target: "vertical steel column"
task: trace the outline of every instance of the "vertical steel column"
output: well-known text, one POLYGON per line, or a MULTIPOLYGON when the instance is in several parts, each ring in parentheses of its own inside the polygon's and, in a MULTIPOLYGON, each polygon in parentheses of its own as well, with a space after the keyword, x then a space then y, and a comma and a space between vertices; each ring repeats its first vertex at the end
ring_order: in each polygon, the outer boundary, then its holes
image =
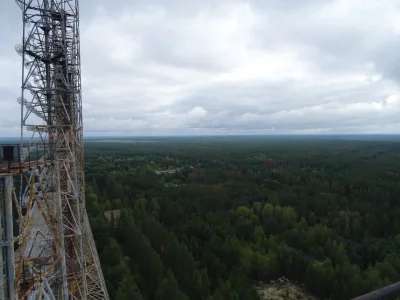
POLYGON ((5 292, 4 288, 6 284, 7 281, 4 270, 5 264, 5 258, 3 254, 4 252, 5 241, 4 234, 4 218, 5 212, 3 208, 4 206, 4 178, 0 177, 0 239, 2 244, 0 247, 0 299, 5 299, 5 292))
POLYGON ((5 206, 4 204, 5 212, 5 217, 7 248, 7 283, 8 293, 9 299, 15 299, 14 292, 14 279, 15 275, 14 264, 15 263, 14 256, 13 230, 13 220, 12 201, 12 197, 13 179, 11 175, 7 175, 5 178, 5 188, 4 192, 5 196, 5 206))
POLYGON ((64 228, 63 211, 61 198, 60 181, 60 167, 59 162, 55 162, 54 169, 54 175, 56 196, 56 202, 58 222, 60 239, 60 247, 61 263, 63 282, 63 296, 65 300, 69 300, 68 283, 66 265, 66 257, 64 239, 64 228))

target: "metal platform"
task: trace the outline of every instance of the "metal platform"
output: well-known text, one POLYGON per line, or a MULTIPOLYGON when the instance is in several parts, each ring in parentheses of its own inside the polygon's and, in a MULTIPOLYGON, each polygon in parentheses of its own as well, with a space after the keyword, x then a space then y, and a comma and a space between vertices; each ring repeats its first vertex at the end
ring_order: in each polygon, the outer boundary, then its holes
POLYGON ((50 143, 39 143, 27 145, 11 144, 0 145, 0 174, 10 174, 14 176, 18 174, 24 173, 30 171, 34 168, 39 168, 51 163, 51 153, 50 149, 52 148, 50 143))

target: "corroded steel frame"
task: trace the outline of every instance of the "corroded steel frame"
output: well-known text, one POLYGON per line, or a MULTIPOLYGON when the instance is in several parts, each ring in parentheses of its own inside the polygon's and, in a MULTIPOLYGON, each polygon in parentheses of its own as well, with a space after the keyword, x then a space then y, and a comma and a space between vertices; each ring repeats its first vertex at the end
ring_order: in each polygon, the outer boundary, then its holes
MULTIPOLYGON (((29 141, 36 143, 47 145, 42 152, 43 156, 36 165, 28 170, 21 168, 19 196, 14 196, 18 211, 20 232, 16 254, 15 291, 19 298, 38 299, 43 297, 51 299, 109 299, 85 208, 85 195, 81 82, 79 23, 79 9, 78 0, 15 0, 22 11, 23 31, 23 44, 15 48, 22 57, 22 82, 21 97, 17 100, 21 105, 21 145, 25 144, 24 133, 29 130, 32 134, 29 141)), ((19 165, 26 166, 27 157, 22 157, 22 152, 19 165)))

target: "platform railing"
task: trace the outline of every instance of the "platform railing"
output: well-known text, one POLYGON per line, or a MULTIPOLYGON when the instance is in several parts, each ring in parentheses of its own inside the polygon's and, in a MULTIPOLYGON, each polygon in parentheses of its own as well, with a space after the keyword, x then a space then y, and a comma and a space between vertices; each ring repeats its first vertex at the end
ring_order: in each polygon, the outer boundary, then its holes
POLYGON ((30 169, 46 162, 51 159, 51 153, 52 145, 49 143, 38 143, 34 144, 25 145, 15 144, 0 144, 0 173, 9 173, 22 172, 27 169, 30 169))
POLYGON ((381 288, 376 290, 360 296, 352 299, 353 300, 368 300, 387 299, 387 297, 390 297, 399 296, 400 294, 400 282, 398 282, 381 288))

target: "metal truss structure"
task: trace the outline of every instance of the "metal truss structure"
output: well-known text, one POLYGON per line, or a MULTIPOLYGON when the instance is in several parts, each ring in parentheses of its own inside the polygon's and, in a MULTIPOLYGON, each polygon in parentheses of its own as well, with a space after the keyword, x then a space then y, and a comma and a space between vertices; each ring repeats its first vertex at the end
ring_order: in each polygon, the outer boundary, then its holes
POLYGON ((0 207, 0 211, 9 213, 0 215, 1 254, 0 259, 7 268, 0 268, 0 299, 109 299, 98 256, 85 208, 85 197, 80 55, 79 24, 79 11, 78 0, 15 0, 22 11, 23 21, 23 42, 15 48, 22 58, 22 93, 18 101, 21 105, 21 145, 3 148, 4 160, 8 160, 8 164, 0 166, 0 198, 4 198, 7 208, 0 207), (10 202, 16 209, 13 214, 18 216, 18 237, 10 236, 10 202), (23 136, 25 131, 30 131, 32 135, 28 144, 23 136), (14 277, 13 288, 7 287, 12 277, 14 277), (11 183, 14 182, 14 188, 5 188, 11 183))

